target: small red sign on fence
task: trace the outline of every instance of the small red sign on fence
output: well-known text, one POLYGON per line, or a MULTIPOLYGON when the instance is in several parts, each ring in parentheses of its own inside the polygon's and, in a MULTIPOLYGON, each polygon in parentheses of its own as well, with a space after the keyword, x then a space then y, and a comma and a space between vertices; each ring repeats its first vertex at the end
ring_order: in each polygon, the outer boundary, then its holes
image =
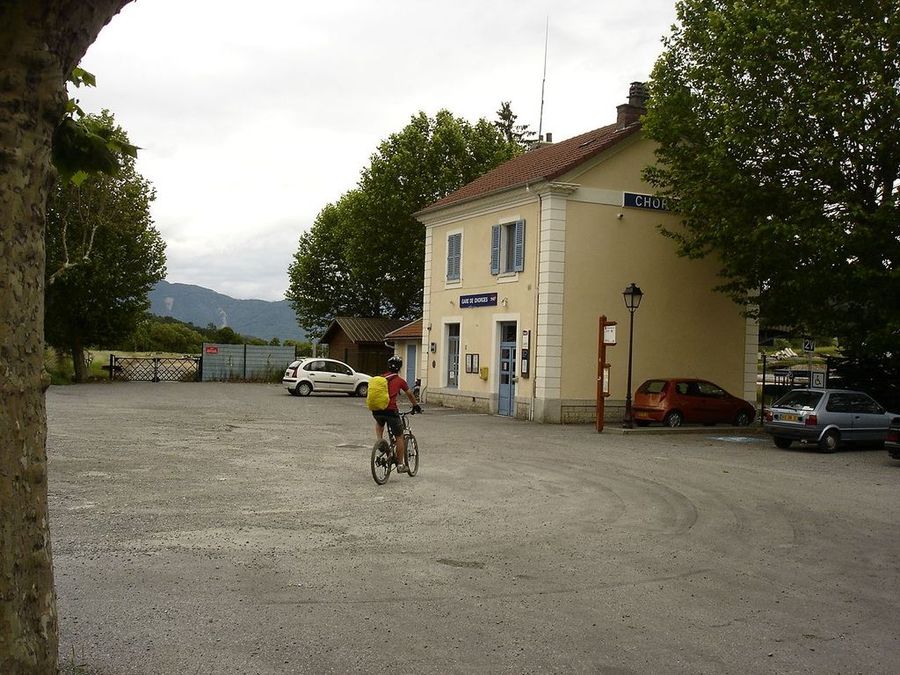
POLYGON ((207 346, 204 351, 208 354, 218 354, 219 350, 217 346, 207 346))

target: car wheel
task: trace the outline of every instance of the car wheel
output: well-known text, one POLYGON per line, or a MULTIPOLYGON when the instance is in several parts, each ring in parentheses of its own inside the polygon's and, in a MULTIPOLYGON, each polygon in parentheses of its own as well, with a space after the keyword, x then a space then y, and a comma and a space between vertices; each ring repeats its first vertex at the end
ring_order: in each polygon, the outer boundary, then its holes
POLYGON ((840 444, 840 438, 839 433, 832 429, 825 432, 818 443, 818 448, 821 452, 828 453, 832 453, 836 451, 840 444))
POLYGON ((675 428, 681 426, 683 419, 683 415, 679 411, 675 410, 669 412, 664 419, 664 424, 669 427, 675 428))
POLYGON ((773 439, 775 446, 781 449, 786 449, 790 447, 792 441, 788 438, 775 436, 773 439))
POLYGON ((366 397, 368 390, 368 383, 363 382, 358 385, 354 394, 359 397, 366 397))
POLYGON ((741 410, 743 411, 738 412, 735 418, 734 423, 735 426, 739 426, 741 427, 749 425, 751 420, 750 415, 746 410, 741 410))
POLYGON ((309 396, 313 389, 311 383, 303 381, 297 384, 296 389, 297 395, 302 396, 309 396))

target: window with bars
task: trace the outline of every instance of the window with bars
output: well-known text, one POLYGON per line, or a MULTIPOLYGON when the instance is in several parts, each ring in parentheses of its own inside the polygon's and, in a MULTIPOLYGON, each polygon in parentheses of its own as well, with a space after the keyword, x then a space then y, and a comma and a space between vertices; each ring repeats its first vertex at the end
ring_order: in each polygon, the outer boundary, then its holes
POLYGON ((500 224, 492 226, 491 249, 491 274, 498 275, 523 271, 524 265, 525 223, 523 219, 515 222, 500 224))

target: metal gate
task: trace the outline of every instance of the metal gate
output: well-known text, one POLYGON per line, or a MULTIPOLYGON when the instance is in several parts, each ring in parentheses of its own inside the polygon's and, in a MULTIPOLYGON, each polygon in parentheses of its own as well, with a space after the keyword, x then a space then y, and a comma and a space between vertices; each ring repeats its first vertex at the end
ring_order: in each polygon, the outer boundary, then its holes
POLYGON ((167 381, 196 381, 200 379, 200 358, 191 356, 177 357, 121 357, 111 354, 109 366, 110 379, 126 381, 148 381, 152 382, 167 381))

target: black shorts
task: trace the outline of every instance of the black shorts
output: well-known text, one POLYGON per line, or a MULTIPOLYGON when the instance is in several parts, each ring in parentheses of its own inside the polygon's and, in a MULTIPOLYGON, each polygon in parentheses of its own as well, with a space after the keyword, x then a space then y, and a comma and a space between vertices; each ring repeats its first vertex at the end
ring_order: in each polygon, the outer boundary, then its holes
POLYGON ((397 411, 392 411, 387 410, 383 411, 373 411, 372 413, 373 417, 379 425, 388 426, 395 437, 402 435, 402 425, 400 416, 397 411))

